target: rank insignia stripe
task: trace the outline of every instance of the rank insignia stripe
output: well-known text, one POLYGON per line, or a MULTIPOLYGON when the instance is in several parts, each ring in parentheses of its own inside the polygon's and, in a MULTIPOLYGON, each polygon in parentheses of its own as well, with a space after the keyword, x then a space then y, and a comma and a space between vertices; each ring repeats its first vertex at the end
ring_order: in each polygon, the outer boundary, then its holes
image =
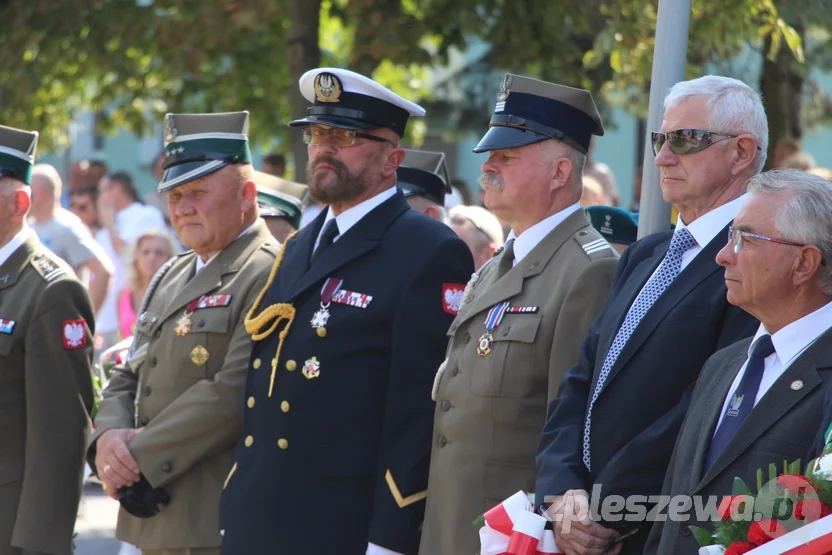
POLYGON ((426 490, 404 497, 394 479, 390 470, 388 469, 385 474, 385 480, 392 495, 396 503, 399 508, 404 508, 414 503, 415 503, 427 498, 427 490, 426 490))

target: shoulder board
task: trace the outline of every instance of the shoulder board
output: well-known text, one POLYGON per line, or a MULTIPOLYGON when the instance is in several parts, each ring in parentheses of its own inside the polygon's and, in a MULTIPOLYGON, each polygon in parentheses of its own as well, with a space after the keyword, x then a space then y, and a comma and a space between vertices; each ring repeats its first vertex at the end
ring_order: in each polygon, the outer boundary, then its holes
POLYGON ((66 271, 62 264, 41 252, 35 255, 31 260, 31 264, 37 272, 47 283, 51 282, 60 277, 66 275, 66 271))
POLYGON ((260 246, 261 249, 269 253, 273 256, 276 256, 282 245, 275 239, 270 239, 263 242, 260 246))
POLYGON ((587 225, 572 237, 581 247, 590 260, 616 256, 616 251, 610 245, 605 238, 592 227, 587 225))

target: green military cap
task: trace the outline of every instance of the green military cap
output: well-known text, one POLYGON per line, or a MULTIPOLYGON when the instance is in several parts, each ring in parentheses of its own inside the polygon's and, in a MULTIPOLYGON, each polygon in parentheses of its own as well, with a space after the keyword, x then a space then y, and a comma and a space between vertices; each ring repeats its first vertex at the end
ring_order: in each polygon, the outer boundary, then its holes
POLYGON ((637 240, 638 228, 638 222, 637 215, 622 208, 607 206, 592 206, 585 209, 593 226, 608 242, 629 245, 637 240))
POLYGON ((166 114, 165 119, 165 146, 164 175, 158 186, 158 192, 165 192, 216 171, 229 164, 252 164, 248 141, 249 112, 236 112, 209 114, 166 114))
POLYGON ((600 115, 589 91, 508 73, 504 76, 499 89, 494 113, 490 121, 489 130, 474 149, 477 153, 500 149, 516 148, 550 139, 562 141, 583 153, 587 153, 592 135, 604 135, 604 130, 600 115))
POLYGON ((300 221, 306 198, 307 189, 305 185, 289 181, 276 176, 255 170, 254 180, 257 186, 257 199, 262 217, 285 217, 298 229, 300 221))
POLYGON ((416 195, 423 195, 443 207, 445 194, 451 192, 451 180, 446 166, 444 153, 405 149, 406 155, 402 164, 397 170, 397 187, 401 190, 405 197, 416 195))
POLYGON ((35 153, 38 139, 38 132, 25 131, 9 127, 0 126, 0 178, 8 177, 16 179, 30 186, 35 153))

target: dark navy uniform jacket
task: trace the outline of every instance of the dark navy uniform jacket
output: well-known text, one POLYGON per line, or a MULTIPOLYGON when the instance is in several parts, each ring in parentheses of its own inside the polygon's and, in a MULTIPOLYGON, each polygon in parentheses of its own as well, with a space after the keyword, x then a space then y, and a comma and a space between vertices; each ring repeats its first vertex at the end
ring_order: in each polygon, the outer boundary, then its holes
MULTIPOLYGON (((454 316, 454 292, 460 292, 473 271, 472 257, 467 247, 448 227, 410 209, 399 192, 358 221, 310 266, 311 251, 325 220, 326 211, 285 244, 281 265, 255 313, 284 312, 292 304, 294 318, 281 320, 273 332, 253 344, 245 396, 244 432, 235 449, 234 465, 222 495, 220 524, 224 534, 223 555, 258 554, 302 555, 364 555, 368 542, 407 555, 418 551, 428 477, 433 417, 432 382, 447 345, 446 332, 454 316), (328 277, 342 280, 341 293, 367 303, 364 308, 331 301, 324 335, 311 326, 312 317, 321 307, 321 291, 328 277), (280 333, 286 336, 277 356, 280 333)), ((271 319, 259 331, 267 331, 275 320, 271 319)))

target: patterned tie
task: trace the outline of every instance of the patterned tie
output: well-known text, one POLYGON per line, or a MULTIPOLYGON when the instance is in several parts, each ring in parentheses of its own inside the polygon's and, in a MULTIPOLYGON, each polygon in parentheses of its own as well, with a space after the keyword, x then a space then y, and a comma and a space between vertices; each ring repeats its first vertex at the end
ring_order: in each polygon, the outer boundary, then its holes
POLYGON ((336 221, 333 217, 326 224, 322 232, 318 246, 313 253, 311 259, 310 264, 313 264, 321 255, 327 249, 333 244, 335 238, 339 235, 339 232, 336 221))
POLYGON ((763 335, 753 345, 744 374, 737 389, 726 407, 722 421, 713 437, 708 451, 703 472, 707 472, 718 456, 722 452, 753 408, 758 392, 765 366, 765 359, 776 352, 770 335, 763 335))
POLYGON ((687 228, 681 228, 674 233, 668 250, 663 260, 657 270, 646 283, 635 301, 631 306, 623 322, 616 335, 604 361, 588 410, 585 423, 583 442, 583 461, 587 469, 591 471, 590 464, 590 440, 591 412, 603 386, 618 356, 640 322, 649 309, 680 273, 683 253, 696 245, 696 241, 690 233, 687 228))

